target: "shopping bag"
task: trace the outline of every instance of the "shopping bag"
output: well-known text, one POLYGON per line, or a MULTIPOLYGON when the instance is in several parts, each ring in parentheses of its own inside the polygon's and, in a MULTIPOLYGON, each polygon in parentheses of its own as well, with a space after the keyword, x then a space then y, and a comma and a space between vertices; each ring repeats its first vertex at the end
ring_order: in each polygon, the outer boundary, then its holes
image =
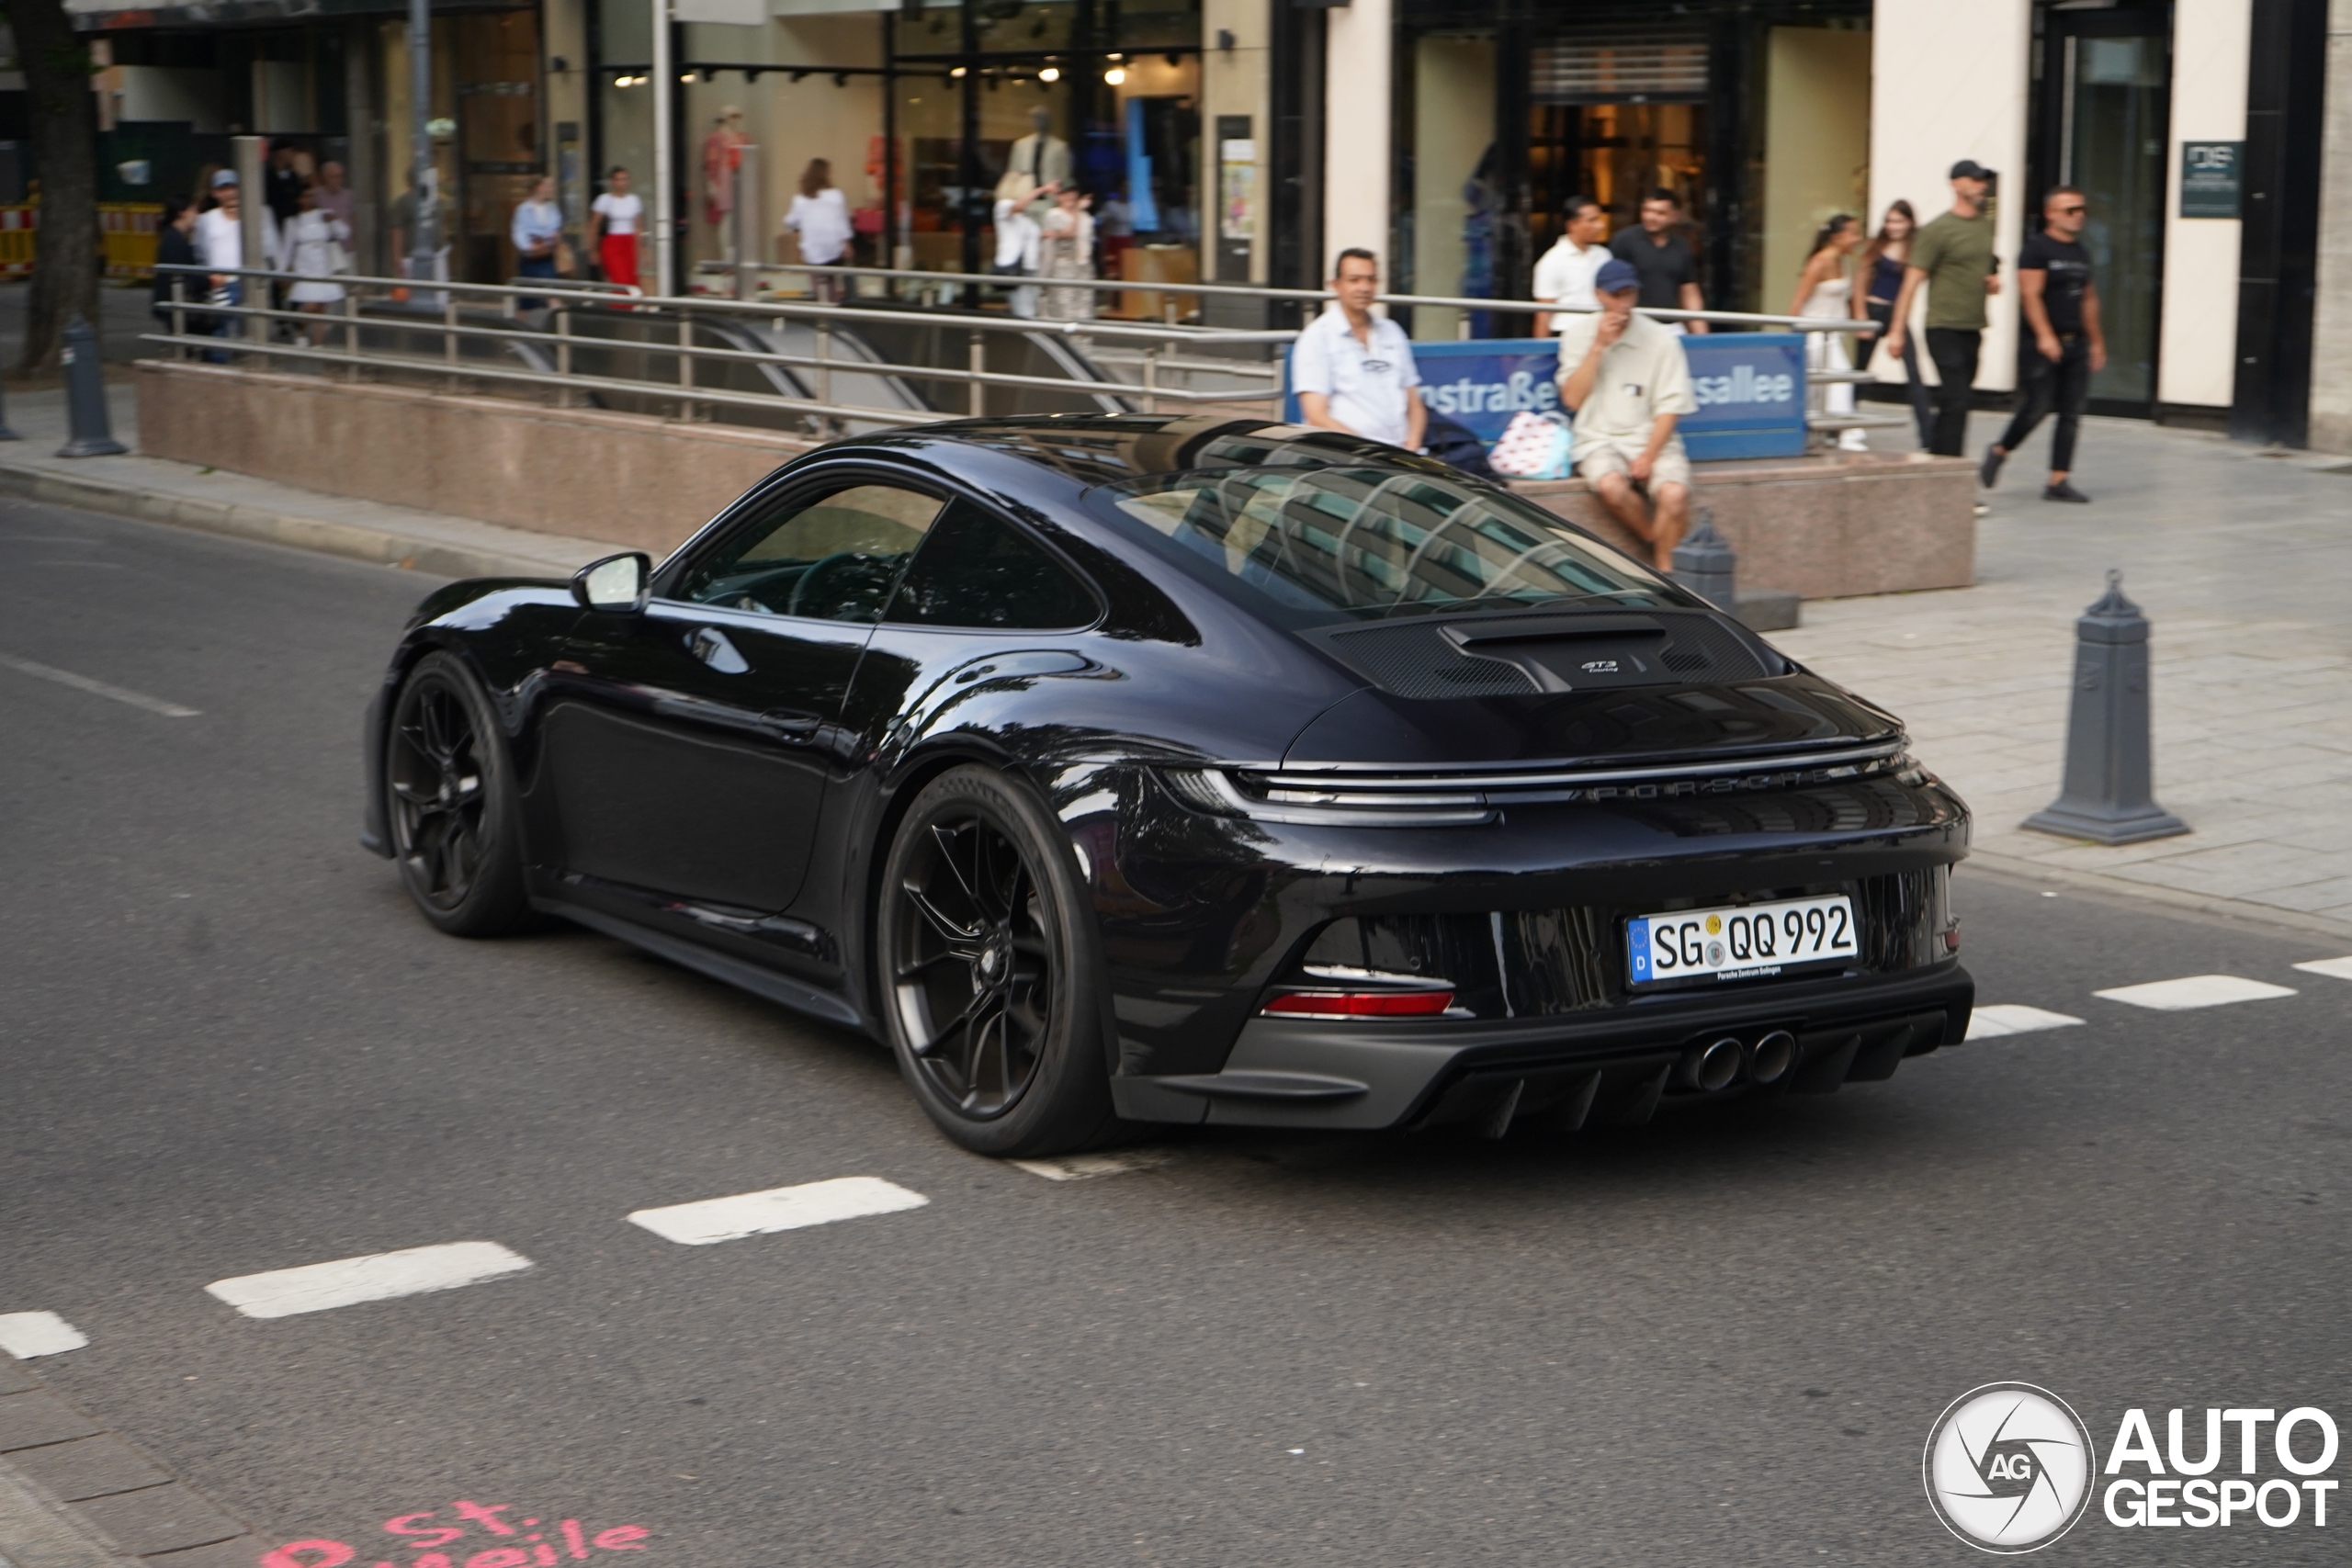
POLYGON ((1555 412, 1521 412, 1515 414, 1488 453, 1488 461, 1494 471, 1507 478, 1539 479, 1565 479, 1570 476, 1570 433, 1566 421, 1555 412))

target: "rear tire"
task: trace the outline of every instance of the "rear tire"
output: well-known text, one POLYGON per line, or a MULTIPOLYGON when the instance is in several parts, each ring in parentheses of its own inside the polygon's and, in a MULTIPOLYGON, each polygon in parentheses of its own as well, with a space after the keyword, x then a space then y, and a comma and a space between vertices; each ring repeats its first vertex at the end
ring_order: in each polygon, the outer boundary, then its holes
POLYGON ((886 861, 879 902, 876 949, 885 1032, 914 1096, 944 1134, 968 1150, 1002 1158, 1070 1152, 1101 1143, 1120 1128, 1111 1100, 1093 915, 1058 824, 1032 791, 999 772, 967 764, 927 784, 910 807, 886 861))
POLYGON ((400 691, 386 738, 384 785, 392 853, 405 888, 424 917, 445 933, 467 937, 490 937, 521 931, 536 923, 526 892, 521 847, 519 799, 503 737, 488 698, 462 661, 448 653, 435 652, 419 660, 400 691))

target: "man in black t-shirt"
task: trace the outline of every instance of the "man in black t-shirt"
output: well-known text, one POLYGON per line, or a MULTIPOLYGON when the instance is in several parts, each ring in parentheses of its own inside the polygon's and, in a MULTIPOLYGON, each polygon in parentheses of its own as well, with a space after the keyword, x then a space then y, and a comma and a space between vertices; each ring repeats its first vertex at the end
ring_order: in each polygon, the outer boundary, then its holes
MULTIPOLYGON (((1622 229, 1608 243, 1611 253, 1634 266, 1640 277, 1637 309, 1702 310, 1705 309, 1692 249, 1677 231, 1680 220, 1679 202, 1672 191, 1661 187, 1652 191, 1641 204, 1638 224, 1622 229)), ((1709 329, 1703 321, 1667 323, 1679 331, 1704 333, 1709 329)))
POLYGON ((2022 386, 2019 408, 2000 439, 1988 448, 1979 471, 1986 489, 1995 486, 2002 465, 2054 407, 2057 415, 2045 501, 2083 503, 2091 499, 2069 483, 2074 446, 2091 377, 2105 366, 2107 355, 2089 256, 2078 239, 2086 224, 2086 198, 2078 188, 2059 186, 2045 196, 2043 231, 2025 241, 2017 262, 2022 305, 2034 344, 2021 354, 2022 386))

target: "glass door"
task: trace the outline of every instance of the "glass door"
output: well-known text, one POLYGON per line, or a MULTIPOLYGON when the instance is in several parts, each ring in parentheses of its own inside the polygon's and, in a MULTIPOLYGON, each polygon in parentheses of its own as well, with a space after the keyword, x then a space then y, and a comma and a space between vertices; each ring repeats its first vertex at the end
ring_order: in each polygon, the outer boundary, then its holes
POLYGON ((2040 187, 2017 196, 2025 202, 2028 231, 2039 224, 2042 188, 2056 183, 2082 188, 2088 210, 2083 243, 2090 254, 2109 362, 2091 382, 2092 407, 2101 412, 2143 415, 2153 413, 2156 392, 2169 103, 2169 21, 2165 10, 2116 10, 2049 13, 2043 71, 2044 152, 2040 187))

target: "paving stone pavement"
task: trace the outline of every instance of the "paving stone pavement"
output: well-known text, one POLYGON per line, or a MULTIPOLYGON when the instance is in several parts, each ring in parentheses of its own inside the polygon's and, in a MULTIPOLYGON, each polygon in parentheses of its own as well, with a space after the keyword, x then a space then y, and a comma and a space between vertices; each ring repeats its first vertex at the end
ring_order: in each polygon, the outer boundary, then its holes
MULTIPOLYGON (((1905 717, 1923 760, 1961 791, 1976 814, 1976 848, 1988 865, 2101 882, 2117 890, 2352 933, 2352 461, 2304 453, 2267 457, 2214 435, 2113 419, 2086 420, 2074 478, 2095 500, 2088 507, 2041 502, 2046 433, 2012 459, 1979 525, 1978 585, 1968 589, 1807 603, 1803 627, 1772 637, 1786 651, 1905 717), (2076 618, 2101 592, 2109 568, 2150 619, 2156 799, 2194 829, 2184 836, 2113 849, 2025 830, 2019 824, 2058 794, 2076 618)), ((1973 457, 1999 432, 1997 420, 1983 413, 1973 420, 1973 457)))

